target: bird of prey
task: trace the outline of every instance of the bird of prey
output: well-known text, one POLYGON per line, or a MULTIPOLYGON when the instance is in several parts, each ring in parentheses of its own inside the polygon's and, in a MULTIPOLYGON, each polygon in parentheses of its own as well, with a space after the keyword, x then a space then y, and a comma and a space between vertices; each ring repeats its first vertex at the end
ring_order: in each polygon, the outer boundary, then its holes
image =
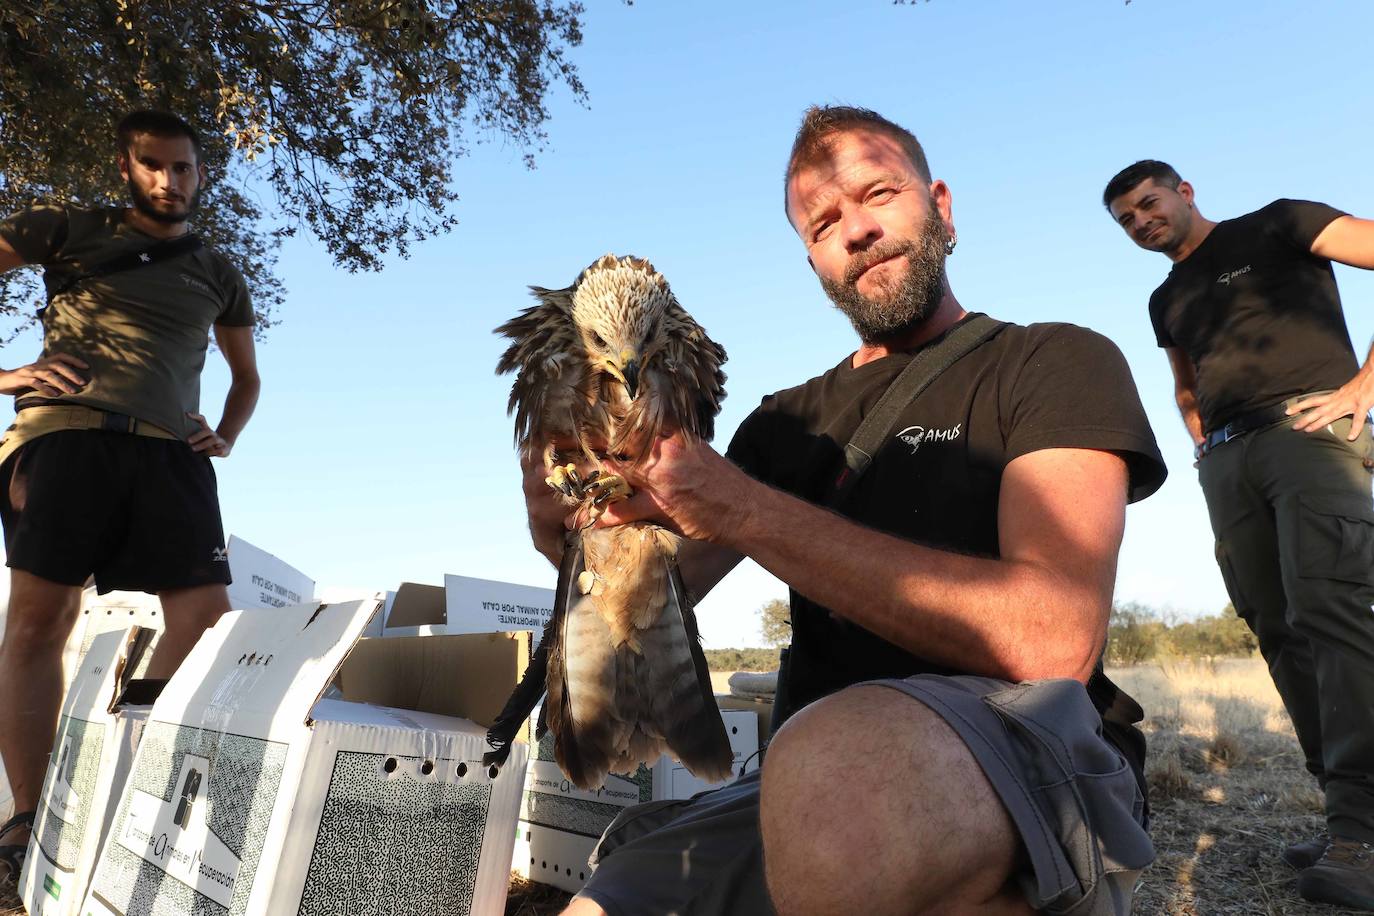
POLYGON ((699 778, 717 782, 730 776, 732 754, 710 683, 693 611, 676 568, 679 535, 647 522, 597 528, 593 523, 606 503, 629 494, 625 481, 605 467, 608 456, 629 467, 644 457, 656 438, 673 430, 708 440, 723 394, 725 353, 681 307, 662 275, 646 260, 607 254, 593 263, 566 289, 531 288, 537 303, 496 330, 512 341, 497 365, 498 374, 516 372, 509 404, 517 443, 527 461, 542 461, 553 498, 575 515, 576 523, 568 534, 552 617, 527 673, 489 733, 489 762, 502 761, 516 732, 545 692, 537 738, 546 726, 553 733, 556 762, 573 783, 587 790, 601 786, 607 774, 633 771, 640 762, 654 762, 666 749, 699 778))

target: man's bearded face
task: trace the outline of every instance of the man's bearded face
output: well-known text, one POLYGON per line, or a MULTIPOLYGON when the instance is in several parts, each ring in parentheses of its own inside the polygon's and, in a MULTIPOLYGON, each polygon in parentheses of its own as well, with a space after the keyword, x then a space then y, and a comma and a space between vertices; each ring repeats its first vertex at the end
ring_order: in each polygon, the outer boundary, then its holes
POLYGON ((841 281, 820 278, 821 285, 836 307, 846 315, 865 345, 879 343, 901 335, 919 325, 933 315, 944 295, 947 230, 933 202, 918 239, 912 240, 888 235, 869 248, 853 255, 841 281), (858 291, 857 281, 870 266, 898 255, 905 255, 907 268, 896 280, 874 280, 881 283, 880 289, 871 297, 858 291))
POLYGON ((161 207, 155 205, 150 195, 140 188, 132 176, 128 181, 128 188, 134 208, 155 221, 168 224, 175 224, 187 221, 199 207, 202 189, 199 185, 195 189, 180 207, 166 203, 161 207))

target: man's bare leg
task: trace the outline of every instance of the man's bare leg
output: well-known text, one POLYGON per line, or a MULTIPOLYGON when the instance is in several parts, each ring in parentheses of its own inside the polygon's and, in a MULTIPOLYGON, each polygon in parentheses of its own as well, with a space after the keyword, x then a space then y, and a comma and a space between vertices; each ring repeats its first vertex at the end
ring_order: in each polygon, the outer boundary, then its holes
POLYGON ((217 584, 167 590, 158 592, 164 615, 164 628, 146 674, 151 678, 170 678, 206 629, 214 625, 221 615, 230 610, 226 586, 217 584))
MULTIPOLYGON (((54 742, 63 693, 62 653, 79 614, 81 587, 61 584, 12 568, 10 597, 3 641, 0 645, 0 751, 14 798, 15 812, 31 811, 37 808, 49 753, 54 742)), ((21 826, 0 837, 0 845, 22 844, 28 840, 29 829, 21 826)))
POLYGON ((1034 911, 1010 883, 1020 850, 1019 836, 997 795, 966 746, 940 716, 909 696, 883 686, 852 687, 809 706, 792 718, 771 743, 762 781, 761 812, 766 874, 770 894, 780 916, 857 912, 868 914, 1029 914, 1034 911))

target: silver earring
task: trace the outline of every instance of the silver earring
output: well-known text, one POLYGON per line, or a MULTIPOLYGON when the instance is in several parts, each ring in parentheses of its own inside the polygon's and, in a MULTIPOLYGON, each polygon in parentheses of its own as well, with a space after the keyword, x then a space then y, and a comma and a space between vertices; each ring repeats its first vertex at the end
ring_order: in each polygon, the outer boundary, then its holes
POLYGON ((957 243, 957 235, 952 233, 945 243, 945 252, 947 256, 951 255, 954 253, 957 243))

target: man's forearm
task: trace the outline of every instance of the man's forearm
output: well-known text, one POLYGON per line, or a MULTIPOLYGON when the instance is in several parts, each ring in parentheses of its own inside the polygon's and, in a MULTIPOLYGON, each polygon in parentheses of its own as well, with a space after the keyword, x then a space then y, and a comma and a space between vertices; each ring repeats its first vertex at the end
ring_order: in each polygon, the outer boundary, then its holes
POLYGON ((759 483, 741 525, 723 534, 720 542, 746 555, 815 602, 920 657, 963 671, 1014 680, 1059 676, 1087 678, 1101 649, 1101 634, 1095 634, 1110 594, 1034 563, 968 556, 925 547, 871 529, 759 483))
POLYGON ((1202 444, 1205 434, 1201 419, 1196 390, 1192 389, 1176 389, 1176 402, 1186 429, 1195 445, 1202 444))
POLYGON ((215 432, 232 446, 250 419, 254 411, 259 397, 261 385, 260 379, 257 375, 234 380, 229 387, 220 421, 215 432))

